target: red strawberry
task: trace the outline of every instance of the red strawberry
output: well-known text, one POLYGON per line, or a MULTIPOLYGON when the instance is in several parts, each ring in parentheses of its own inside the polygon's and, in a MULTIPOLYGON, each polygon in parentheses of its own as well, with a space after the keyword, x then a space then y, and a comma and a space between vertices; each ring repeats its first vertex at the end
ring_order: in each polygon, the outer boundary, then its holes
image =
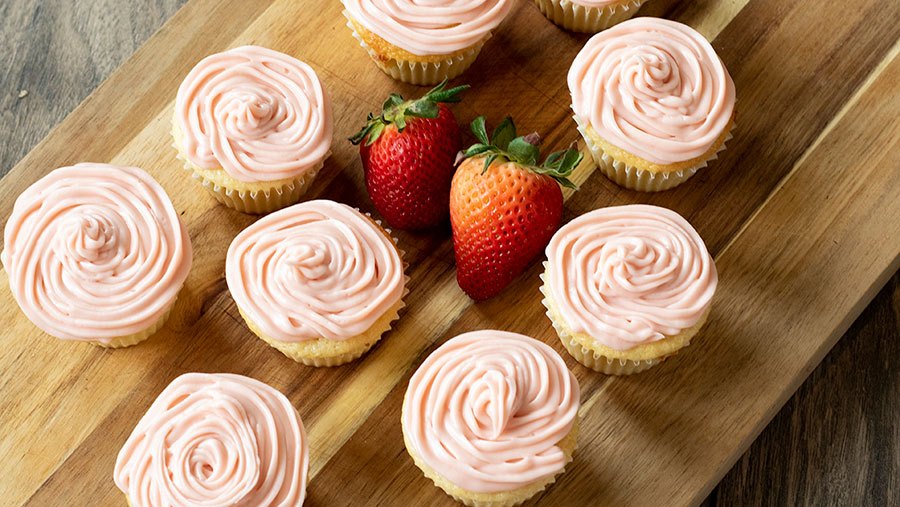
POLYGON ((449 189, 454 170, 455 158, 461 147, 460 130, 454 115, 445 103, 459 102, 459 93, 469 87, 464 85, 447 90, 445 81, 419 99, 406 101, 399 94, 391 94, 385 102, 380 116, 369 115, 366 126, 349 140, 354 144, 360 144, 360 153, 364 168, 367 189, 375 207, 391 227, 402 229, 421 229, 435 226, 446 220, 448 212, 449 189))
POLYGON ((479 301, 496 296, 521 273, 545 247, 560 224, 563 202, 560 186, 575 187, 567 178, 583 156, 573 149, 551 154, 542 165, 537 165, 539 154, 537 134, 517 138, 513 121, 509 117, 495 129, 492 141, 487 138, 483 116, 472 122, 472 131, 480 142, 466 150, 464 160, 453 177, 450 195, 450 213, 456 260, 458 285, 472 298, 479 301))

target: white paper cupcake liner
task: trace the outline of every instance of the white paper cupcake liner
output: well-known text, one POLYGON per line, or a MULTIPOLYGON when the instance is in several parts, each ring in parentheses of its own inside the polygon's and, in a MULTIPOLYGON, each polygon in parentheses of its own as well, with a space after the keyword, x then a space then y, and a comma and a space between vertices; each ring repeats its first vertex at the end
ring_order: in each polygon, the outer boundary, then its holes
POLYGON ((345 9, 343 13, 347 20, 347 25, 350 29, 362 48, 366 51, 379 68, 394 79, 407 83, 417 85, 435 85, 445 80, 449 80, 458 76, 468 69, 476 59, 489 35, 473 46, 462 53, 437 62, 418 62, 385 58, 368 45, 357 31, 348 13, 345 9))
POLYGON ((308 170, 300 177, 283 186, 271 190, 251 192, 247 191, 240 191, 221 186, 209 180, 199 173, 193 172, 193 177, 201 182, 202 186, 210 192, 221 203, 238 211, 249 214, 266 214, 297 203, 307 191, 325 164, 321 161, 317 166, 308 170))
POLYGON ((606 357, 581 345, 566 329, 562 322, 558 322, 554 317, 546 273, 548 268, 548 261, 543 262, 544 271, 540 276, 542 283, 540 290, 544 297, 542 303, 546 309, 546 314, 566 350, 581 364, 595 371, 609 375, 629 375, 644 371, 657 365, 663 361, 666 357, 643 360, 630 360, 606 357))
POLYGON ((278 349, 296 361, 307 366, 318 367, 331 367, 340 366, 351 362, 365 355, 375 344, 379 340, 375 340, 366 347, 356 351, 340 355, 328 357, 319 357, 315 358, 298 356, 292 356, 280 349, 277 345, 272 345, 278 349))
MULTIPOLYGON (((257 328, 243 311, 239 307, 239 311, 247 324, 258 337, 289 358, 306 366, 321 367, 331 367, 343 365, 353 361, 365 355, 374 345, 380 341, 384 334, 391 330, 395 321, 399 320, 399 313, 406 305, 404 299, 410 291, 405 286, 400 302, 387 319, 383 319, 384 315, 370 328, 365 333, 370 339, 360 347, 345 353, 327 356, 306 356, 296 350, 293 342, 284 342, 265 337, 257 328), (378 325, 378 322, 383 322, 383 325, 378 325)), ((405 276, 405 283, 408 283, 409 278, 405 276)))
POLYGON ((592 7, 576 4, 568 0, 534 0, 538 7, 547 18, 557 25, 571 31, 586 33, 596 33, 632 17, 646 0, 630 0, 602 7, 592 7))
POLYGON ((200 182, 203 187, 215 197, 218 202, 238 211, 249 214, 266 214, 297 203, 306 193, 318 174, 324 166, 324 162, 332 155, 330 149, 319 163, 288 183, 268 190, 258 191, 241 191, 223 186, 207 178, 196 170, 182 153, 176 142, 177 137, 174 130, 172 134, 173 140, 172 146, 176 153, 176 157, 182 164, 183 169, 191 173, 192 177, 200 182))
POLYGON ((241 191, 225 187, 218 184, 195 171, 179 153, 178 158, 182 160, 185 170, 191 172, 192 177, 200 182, 203 187, 215 197, 218 202, 238 211, 249 214, 266 214, 297 203, 306 193, 318 174, 324 166, 324 161, 331 155, 330 151, 318 165, 308 170, 301 176, 282 186, 264 191, 241 191))
POLYGON ((557 477, 564 473, 568 463, 554 476, 545 484, 528 496, 520 498, 518 497, 512 497, 507 501, 479 501, 472 498, 462 496, 455 494, 449 489, 444 487, 444 481, 448 481, 434 471, 422 460, 413 452, 411 448, 407 445, 408 454, 410 455, 414 463, 431 483, 457 502, 468 507, 514 507, 522 504, 531 498, 539 495, 556 482, 557 477))
POLYGON ((327 356, 310 357, 295 353, 291 343, 281 342, 260 337, 270 345, 295 361, 307 366, 318 367, 331 367, 343 365, 353 361, 368 353, 375 344, 379 342, 384 334, 388 332, 399 318, 399 313, 406 305, 403 299, 409 292, 405 288, 399 306, 392 313, 385 325, 368 329, 365 334, 370 336, 371 340, 358 349, 342 354, 327 356))
POLYGON ((635 374, 647 370, 663 361, 658 359, 637 361, 631 360, 612 359, 597 354, 583 347, 564 332, 554 322, 554 327, 557 331, 564 346, 569 353, 581 364, 595 371, 608 375, 616 375, 621 376, 635 374))
POLYGON ((593 160, 602 173, 619 185, 628 189, 649 192, 663 191, 676 187, 687 180, 710 162, 717 159, 719 154, 726 149, 727 142, 733 137, 732 132, 737 125, 733 125, 726 135, 725 140, 713 155, 708 159, 691 168, 677 171, 656 173, 639 169, 612 158, 594 143, 587 131, 587 124, 576 114, 574 118, 577 124, 577 128, 591 154, 593 160))

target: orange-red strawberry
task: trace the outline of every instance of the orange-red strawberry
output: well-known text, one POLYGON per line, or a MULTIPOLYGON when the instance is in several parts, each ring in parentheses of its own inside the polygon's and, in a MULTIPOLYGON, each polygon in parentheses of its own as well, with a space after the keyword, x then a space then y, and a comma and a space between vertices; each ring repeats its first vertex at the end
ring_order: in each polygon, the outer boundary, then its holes
POLYGON ((459 166, 453 178, 450 195, 450 214, 456 260, 458 285, 472 298, 479 301, 496 296, 519 275, 545 247, 560 224, 563 202, 560 185, 575 187, 567 178, 581 159, 581 154, 574 150, 552 153, 542 165, 537 165, 539 154, 537 134, 517 138, 514 123, 508 118, 494 130, 492 141, 486 134, 483 116, 472 122, 472 130, 479 142, 465 151, 466 158, 459 166))
POLYGON ((366 126, 349 140, 355 144, 360 144, 360 153, 364 169, 367 189, 375 207, 391 227, 402 229, 421 229, 435 226, 446 220, 448 212, 449 189, 454 170, 455 158, 461 147, 460 130, 453 113, 446 104, 459 101, 459 93, 469 87, 465 85, 446 90, 446 80, 419 99, 406 101, 400 95, 392 94, 385 102, 380 116, 369 115, 366 126))

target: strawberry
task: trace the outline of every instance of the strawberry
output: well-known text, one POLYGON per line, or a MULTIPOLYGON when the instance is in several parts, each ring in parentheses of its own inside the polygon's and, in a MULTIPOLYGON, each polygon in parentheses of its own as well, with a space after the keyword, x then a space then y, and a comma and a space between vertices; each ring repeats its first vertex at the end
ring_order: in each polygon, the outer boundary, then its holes
POLYGON ((460 129, 447 103, 458 102, 460 92, 467 89, 467 85, 446 89, 446 80, 416 100, 404 100, 402 96, 394 93, 384 102, 381 115, 375 117, 370 113, 365 127, 348 140, 359 145, 367 189, 375 207, 391 227, 402 229, 422 229, 435 226, 446 220, 448 212, 449 189, 455 166, 455 158, 461 147, 460 129))
POLYGON ((583 156, 575 149, 553 153, 540 165, 537 133, 518 138, 513 120, 508 118, 496 128, 490 140, 486 134, 484 116, 472 121, 472 131, 479 142, 460 155, 466 158, 459 166, 453 178, 450 195, 450 214, 457 268, 457 280, 460 287, 474 300, 481 301, 497 295, 519 275, 545 247, 559 226, 562 214, 563 200, 560 184, 574 189, 574 184, 567 179, 583 156))

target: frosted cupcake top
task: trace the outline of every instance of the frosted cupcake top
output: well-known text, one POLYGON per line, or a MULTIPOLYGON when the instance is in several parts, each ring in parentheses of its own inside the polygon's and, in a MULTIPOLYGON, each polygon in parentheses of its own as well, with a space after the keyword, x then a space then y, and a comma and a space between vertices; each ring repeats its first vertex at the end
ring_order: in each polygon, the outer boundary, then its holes
POLYGON ((328 200, 314 200, 292 206, 264 217, 241 232, 233 241, 227 253, 226 276, 228 287, 239 308, 266 336, 282 342, 296 342, 320 338, 343 340, 362 334, 402 299, 405 286, 404 266, 393 240, 372 220, 349 206, 328 200))
POLYGON ((178 147, 190 162, 202 169, 223 168, 231 178, 244 182, 258 182, 297 178, 323 161, 329 152, 332 140, 333 128, 331 102, 311 66, 285 54, 257 46, 244 46, 206 57, 192 69, 179 88, 176 99, 174 119, 175 136, 178 147))
POLYGON ((580 392, 578 382, 557 353, 544 343, 516 333, 486 330, 466 333, 449 340, 431 354, 417 370, 410 380, 403 404, 404 435, 412 451, 430 467, 452 483, 468 491, 490 493, 513 490, 562 471, 568 459, 558 444, 573 429, 580 404, 580 392))
POLYGON ((344 6, 352 19, 363 27, 391 44, 416 55, 439 55, 448 54, 471 47, 486 38, 490 33, 508 14, 513 4, 512 0, 342 0, 344 6))
POLYGON ((114 475, 116 486, 125 493, 132 507, 224 506, 253 507, 265 505, 298 506, 303 503, 306 487, 309 449, 303 425, 298 413, 283 394, 262 382, 240 375, 189 373, 177 378, 162 392, 139 422, 118 455, 114 475))
POLYGON ((575 58, 567 76, 574 112, 592 127, 600 137, 615 146, 656 164, 671 164, 685 161, 705 155, 731 124, 735 98, 734 84, 723 64, 708 41, 700 34, 684 24, 659 18, 641 17, 626 21, 593 36, 575 58))
POLYGON ((33 184, 18 197, 4 231, 5 248, 0 257, 8 275, 12 294, 26 316, 46 333, 62 339, 109 343, 112 339, 142 332, 153 326, 170 307, 187 276, 191 266, 192 250, 189 236, 165 191, 150 175, 138 168, 99 164, 84 163, 54 170, 33 184))
POLYGON ((598 209, 578 217, 561 228, 547 246, 547 286, 556 308, 572 331, 590 335, 601 344, 617 350, 625 350, 675 335, 697 323, 709 307, 717 285, 717 271, 702 239, 686 220, 672 210, 648 205, 628 205, 598 209))

